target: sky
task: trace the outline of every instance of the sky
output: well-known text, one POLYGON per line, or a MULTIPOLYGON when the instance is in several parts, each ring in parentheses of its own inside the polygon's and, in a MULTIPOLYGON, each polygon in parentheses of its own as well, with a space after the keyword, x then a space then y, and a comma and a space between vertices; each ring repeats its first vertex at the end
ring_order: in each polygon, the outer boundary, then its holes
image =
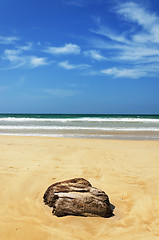
POLYGON ((159 114, 159 0, 153 0, 39 0, 0 0, 0 113, 43 113, 110 114, 159 114))

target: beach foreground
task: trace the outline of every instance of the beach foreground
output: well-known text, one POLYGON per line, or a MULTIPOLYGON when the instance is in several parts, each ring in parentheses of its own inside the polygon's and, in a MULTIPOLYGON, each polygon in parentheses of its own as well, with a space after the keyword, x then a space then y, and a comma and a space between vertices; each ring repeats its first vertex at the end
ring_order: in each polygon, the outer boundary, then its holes
POLYGON ((127 141, 84 139, 52 138, 36 137, 0 136, 0 186, 1 190, 0 207, 0 240, 9 240, 51 240, 55 239, 59 240, 94 239, 102 240, 105 239, 130 239, 136 239, 153 240, 159 238, 159 150, 159 141, 127 141), (114 212, 114 216, 110 218, 90 218, 69 216, 61 218, 52 215, 52 209, 43 204, 43 195, 48 186, 55 182, 70 179, 76 177, 82 177, 86 179, 94 186, 104 191, 108 194, 110 201, 115 207, 114 212))

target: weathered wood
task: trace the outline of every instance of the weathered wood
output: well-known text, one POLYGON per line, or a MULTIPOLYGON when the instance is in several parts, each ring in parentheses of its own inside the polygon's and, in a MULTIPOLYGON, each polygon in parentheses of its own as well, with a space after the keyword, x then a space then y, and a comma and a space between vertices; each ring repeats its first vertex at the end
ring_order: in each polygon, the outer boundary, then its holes
POLYGON ((58 217, 66 216, 67 215, 85 216, 96 217, 94 216, 108 217, 112 216, 112 208, 111 210, 109 199, 105 192, 91 186, 91 184, 86 180, 82 178, 76 178, 69 180, 55 183, 48 187, 48 188, 43 196, 45 204, 49 206, 49 207, 53 207, 53 209, 52 213, 58 217))

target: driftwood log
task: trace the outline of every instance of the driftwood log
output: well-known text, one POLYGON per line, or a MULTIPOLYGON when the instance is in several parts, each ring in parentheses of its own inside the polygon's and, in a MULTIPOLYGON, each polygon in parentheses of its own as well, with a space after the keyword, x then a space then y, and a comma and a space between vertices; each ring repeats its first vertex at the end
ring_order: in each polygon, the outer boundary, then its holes
POLYGON ((55 183, 48 187, 43 197, 44 199, 45 204, 49 206, 49 207, 53 207, 53 209, 52 213, 58 217, 67 216, 65 215, 85 216, 94 217, 99 216, 104 217, 108 217, 112 216, 112 210, 110 204, 109 199, 105 192, 91 186, 91 184, 86 180, 82 178, 76 178, 69 180, 55 183))

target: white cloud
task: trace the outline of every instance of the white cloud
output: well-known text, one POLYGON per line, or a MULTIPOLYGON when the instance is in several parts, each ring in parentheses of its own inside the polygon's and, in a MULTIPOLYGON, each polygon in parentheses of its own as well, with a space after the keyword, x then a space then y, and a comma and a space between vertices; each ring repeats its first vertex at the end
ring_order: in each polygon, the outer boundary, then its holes
POLYGON ((5 58, 12 62, 18 61, 19 59, 19 54, 22 52, 18 49, 5 49, 4 54, 5 58))
POLYGON ((32 68, 33 68, 40 66, 46 65, 50 64, 47 62, 47 58, 43 57, 39 57, 33 56, 34 57, 30 57, 30 64, 32 68))
POLYGON ((75 69, 75 67, 72 63, 71 65, 68 61, 62 61, 64 62, 60 62, 59 65, 59 66, 64 68, 68 70, 73 69, 75 69))
POLYGON ((0 36, 0 44, 12 44, 19 40, 19 38, 15 36, 11 36, 7 37, 3 36, 0 36))
POLYGON ((33 43, 29 42, 27 44, 23 46, 19 46, 18 49, 25 51, 28 51, 32 49, 33 43))
POLYGON ((122 3, 118 5, 117 9, 117 13, 118 13, 122 15, 128 20, 135 22, 142 26, 146 29, 152 28, 151 27, 157 20, 158 22, 158 19, 155 15, 155 14, 150 13, 140 5, 135 3, 136 2, 125 2, 127 3, 122 3))
POLYGON ((120 4, 117 9, 117 13, 125 17, 125 19, 138 24, 139 25, 143 28, 143 32, 140 33, 135 35, 134 38, 136 41, 139 40, 139 42, 142 42, 142 38, 144 42, 149 41, 156 43, 159 43, 159 17, 154 14, 149 12, 141 6, 133 2, 126 2, 128 3, 120 4))
POLYGON ((110 67, 101 71, 101 73, 114 76, 115 77, 126 77, 137 78, 147 76, 159 76, 159 68, 153 68, 153 64, 159 62, 159 17, 156 15, 148 11, 145 7, 134 2, 126 2, 120 4, 115 8, 115 12, 120 16, 119 23, 119 27, 115 30, 109 29, 106 25, 106 27, 101 24, 101 21, 96 23, 98 27, 96 30, 90 30, 98 36, 90 40, 90 42, 94 48, 101 49, 105 49, 108 58, 112 63, 116 62, 116 64, 119 68, 110 67), (125 64, 129 64, 129 68, 125 69, 120 66, 125 64), (123 24, 123 18, 125 21, 124 25, 124 29, 122 32, 123 26, 120 29, 120 24, 123 24), (135 64, 139 64, 140 68, 135 64), (129 25, 131 21, 132 25, 129 25), (139 29, 139 25, 140 27, 140 32, 139 29), (128 23, 128 25, 125 24, 128 23))
POLYGON ((142 33, 136 34, 133 36, 132 35, 132 40, 136 43, 140 43, 138 44, 142 43, 140 44, 150 42, 152 39, 151 35, 146 33, 140 32, 142 33))
POLYGON ((63 98, 68 97, 72 97, 81 93, 80 91, 66 89, 56 88, 54 89, 45 89, 44 92, 56 97, 63 98))
MULTIPOLYGON (((149 60, 153 58, 154 60, 157 57, 159 61, 158 55, 159 57, 159 50, 155 47, 149 46, 151 47, 145 46, 141 44, 142 45, 132 46, 122 46, 124 47, 120 48, 120 52, 118 56, 118 59, 125 60, 133 61, 137 61, 143 63, 149 62, 149 60)), ((118 48, 119 50, 119 47, 118 48)))
POLYGON ((123 43, 130 43, 130 41, 126 38, 125 34, 126 36, 126 33, 119 34, 119 33, 117 34, 111 30, 104 26, 100 24, 98 28, 99 29, 93 30, 95 29, 91 29, 90 31, 96 34, 104 36, 109 39, 116 42, 123 43))
POLYGON ((113 68, 112 68, 101 70, 101 74, 102 73, 106 75, 112 75, 114 77, 119 78, 123 77, 121 78, 125 77, 124 78, 126 77, 127 78, 137 78, 142 77, 146 75, 146 72, 143 71, 138 69, 118 69, 115 67, 113 68))
POLYGON ((104 60, 107 58, 103 56, 99 51, 95 50, 90 50, 88 51, 84 51, 84 55, 89 57, 93 59, 99 61, 104 60))
POLYGON ((60 62, 59 65, 59 66, 67 70, 76 69, 86 69, 90 67, 90 65, 84 64, 70 64, 69 61, 62 61, 64 62, 60 62))
POLYGON ((20 67, 26 64, 26 58, 22 56, 21 55, 21 50, 19 49, 5 49, 4 52, 3 58, 4 60, 8 60, 11 64, 9 67, 8 65, 8 69, 15 69, 20 67))
POLYGON ((81 51, 79 46, 75 44, 70 43, 68 44, 63 45, 65 46, 59 47, 49 47, 43 51, 54 55, 60 55, 75 54, 80 54, 80 50, 81 51))
POLYGON ((48 62, 46 57, 41 57, 25 55, 23 52, 24 51, 20 48, 18 49, 5 49, 3 56, 3 60, 6 60, 10 62, 10 66, 9 64, 8 69, 15 69, 24 66, 33 68, 49 64, 51 62, 48 62))

